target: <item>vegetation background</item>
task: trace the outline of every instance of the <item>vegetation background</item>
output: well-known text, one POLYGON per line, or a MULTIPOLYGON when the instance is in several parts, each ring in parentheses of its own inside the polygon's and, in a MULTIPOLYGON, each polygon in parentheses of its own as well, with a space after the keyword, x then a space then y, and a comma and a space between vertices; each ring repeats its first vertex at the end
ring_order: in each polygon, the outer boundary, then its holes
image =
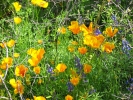
POLYGON ((31 0, 0 0, 0 42, 3 43, 8 41, 12 39, 16 41, 15 46, 8 48, 0 48, 0 60, 2 63, 2 59, 8 55, 13 58, 13 63, 11 68, 3 70, 0 64, 0 73, 1 77, 0 86, 0 100, 4 100, 8 99, 13 100, 31 100, 35 99, 34 96, 42 96, 49 100, 70 100, 65 98, 68 94, 72 96, 74 100, 132 100, 133 98, 133 52, 132 48, 133 44, 133 0, 47 0, 48 4, 48 8, 42 8, 31 3, 31 0), (115 37, 111 38, 106 37, 106 40, 115 43, 115 49, 110 53, 103 52, 102 50, 92 48, 83 44, 83 37, 81 34, 75 35, 67 28, 71 25, 71 21, 78 21, 79 25, 84 24, 88 27, 92 21, 95 28, 99 28, 102 33, 103 34, 107 27, 118 28, 118 32, 115 37), (28 59, 31 57, 26 53, 30 48, 34 48, 37 50, 41 48, 45 49, 45 53, 39 64, 41 68, 41 72, 37 74, 31 69, 33 69, 28 62, 28 59), (75 70, 77 74, 82 72, 78 68, 78 64, 82 65, 86 63, 92 65, 91 72, 84 76, 78 85, 74 86, 69 82, 71 75, 71 69, 75 70), (14 94, 14 90, 9 81, 9 80, 13 78, 17 80, 21 80, 24 87, 24 94, 14 94), (19 64, 23 64, 28 67, 28 71, 23 78, 15 75, 15 69, 19 64), (55 73, 56 66, 61 63, 66 64, 67 70, 63 73, 55 73), (17 1, 23 6, 19 12, 15 12, 15 10, 12 3, 17 1), (88 49, 87 53, 83 55, 79 53, 78 48, 84 46, 88 49), (16 16, 21 16, 22 22, 18 25, 15 24, 13 18, 16 16), (66 27, 66 34, 62 34, 57 30, 61 27, 66 27), (12 56, 15 52, 19 53, 20 57, 16 58, 12 56), (74 47, 74 52, 70 52, 68 48, 70 46, 74 47), (128 41, 126 46, 122 43, 123 38, 128 41), (74 46, 70 43, 73 41, 77 41, 78 45, 74 46), (39 45, 38 40, 44 41, 39 45), (5 76, 5 78, 2 78, 2 72, 5 76), (53 72, 49 71, 50 67, 53 72))

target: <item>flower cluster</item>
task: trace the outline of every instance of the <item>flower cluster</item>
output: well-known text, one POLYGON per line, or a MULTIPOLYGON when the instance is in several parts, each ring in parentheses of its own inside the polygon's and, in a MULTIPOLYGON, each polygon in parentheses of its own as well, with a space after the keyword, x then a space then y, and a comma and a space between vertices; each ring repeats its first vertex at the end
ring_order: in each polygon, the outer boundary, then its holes
POLYGON ((10 84, 14 89, 14 93, 17 94, 17 93, 22 94, 24 93, 24 87, 21 82, 20 80, 10 79, 9 84, 10 82, 10 84))
POLYGON ((42 59, 45 52, 45 50, 44 49, 40 49, 36 50, 37 49, 30 48, 27 52, 27 54, 31 56, 30 60, 29 58, 28 60, 29 64, 34 67, 38 65, 41 60, 42 59))
POLYGON ((1 63, 0 68, 5 70, 10 67, 11 67, 12 63, 13 63, 13 59, 10 57, 7 57, 3 58, 3 59, 1 63))
MULTIPOLYGON (((93 23, 91 22, 89 26, 90 27, 86 27, 86 25, 85 24, 79 25, 77 21, 72 21, 70 27, 69 25, 69 30, 72 31, 73 34, 78 34, 82 32, 83 34, 83 41, 84 45, 86 45, 92 48, 97 49, 101 48, 102 50, 108 53, 111 53, 114 48, 115 48, 114 43, 106 42, 105 40, 105 36, 103 36, 100 30, 98 29, 100 28, 94 29, 93 27, 93 23)), ((113 29, 115 30, 113 31, 112 27, 107 27, 105 31, 102 33, 105 33, 108 37, 112 37, 111 38, 115 36, 115 35, 118 31, 118 29, 117 28, 113 29)), ((86 47, 81 47, 83 48, 79 48, 78 51, 82 54, 84 54, 88 51, 84 48, 86 47)), ((71 51, 73 51, 73 49, 71 48, 68 49, 71 51)))

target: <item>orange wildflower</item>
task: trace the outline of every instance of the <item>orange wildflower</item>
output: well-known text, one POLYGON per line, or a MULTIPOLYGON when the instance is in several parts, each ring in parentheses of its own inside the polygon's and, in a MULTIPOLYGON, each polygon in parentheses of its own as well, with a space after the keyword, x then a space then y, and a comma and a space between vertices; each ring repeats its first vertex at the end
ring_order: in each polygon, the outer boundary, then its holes
POLYGON ((20 65, 16 67, 15 70, 15 75, 18 76, 25 77, 25 75, 28 70, 28 68, 23 65, 20 65))
POLYGON ((73 100, 73 97, 71 95, 67 95, 66 97, 65 95, 65 100, 73 100))
POLYGON ((83 31, 84 35, 83 33, 84 37, 85 35, 89 35, 93 33, 93 23, 91 22, 88 28, 83 24, 80 26, 80 30, 83 31))
POLYGON ((39 64, 39 60, 37 58, 33 57, 30 59, 28 59, 28 61, 30 65, 35 67, 36 66, 39 64))
POLYGON ((40 67, 38 66, 36 67, 34 67, 33 70, 36 74, 40 74, 40 67))
POLYGON ((84 73, 86 74, 91 72, 92 66, 87 64, 84 64, 83 67, 84 73))
POLYGON ((3 48, 5 48, 6 44, 6 42, 2 43, 0 43, 0 46, 3 48))
POLYGON ((13 61, 14 60, 10 57, 6 57, 8 58, 4 58, 2 61, 2 65, 0 65, 0 68, 5 70, 6 68, 11 66, 13 61))
POLYGON ((71 26, 68 27, 70 31, 74 32, 72 33, 74 34, 78 34, 80 31, 80 27, 77 21, 71 21, 71 26))
POLYGON ((10 84, 14 89, 14 93, 17 94, 18 93, 23 94, 24 92, 24 87, 21 82, 22 81, 18 80, 17 81, 14 79, 10 79, 9 84, 10 82, 10 84))
POLYGON ((32 48, 28 50, 27 53, 33 57, 27 61, 29 62, 31 66, 37 66, 41 59, 42 59, 45 52, 45 50, 44 49, 40 49, 36 50, 32 48))
POLYGON ((70 80, 71 83, 75 86, 79 83, 80 77, 79 76, 77 77, 72 77, 70 80))
POLYGON ((103 43, 102 50, 108 53, 111 53, 112 51, 115 47, 113 43, 107 42, 104 44, 103 43))
POLYGON ((86 37, 85 35, 83 39, 84 43, 85 44, 92 47, 93 48, 97 48, 95 49, 99 48, 104 40, 104 36, 102 35, 95 36, 91 35, 86 35, 86 37))
POLYGON ((60 27, 58 30, 58 32, 62 33, 60 34, 65 34, 66 32, 66 28, 64 27, 60 27))
POLYGON ((80 54, 85 54, 87 51, 88 50, 84 47, 79 47, 78 50, 80 54))
POLYGON ((116 27, 113 32, 111 25, 110 27, 107 27, 105 31, 105 34, 107 34, 107 36, 111 37, 115 37, 114 36, 118 31, 118 29, 116 27))
POLYGON ((65 64, 61 63, 57 65, 56 68, 59 72, 64 72, 66 70, 67 66, 65 64))

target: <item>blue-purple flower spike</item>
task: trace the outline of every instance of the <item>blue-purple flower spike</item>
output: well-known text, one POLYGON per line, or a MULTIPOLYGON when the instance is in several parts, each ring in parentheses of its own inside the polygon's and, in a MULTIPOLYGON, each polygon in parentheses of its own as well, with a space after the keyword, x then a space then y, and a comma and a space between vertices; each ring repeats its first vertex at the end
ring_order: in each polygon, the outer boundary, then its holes
POLYGON ((71 92, 73 90, 74 86, 69 82, 67 83, 68 91, 71 92))
POLYGON ((80 62, 80 57, 79 59, 76 55, 75 59, 75 63, 76 67, 80 70, 84 67, 83 66, 80 62))
POLYGON ((129 50, 131 50, 130 44, 127 42, 125 38, 123 38, 122 41, 122 50, 125 54, 129 55, 129 50))

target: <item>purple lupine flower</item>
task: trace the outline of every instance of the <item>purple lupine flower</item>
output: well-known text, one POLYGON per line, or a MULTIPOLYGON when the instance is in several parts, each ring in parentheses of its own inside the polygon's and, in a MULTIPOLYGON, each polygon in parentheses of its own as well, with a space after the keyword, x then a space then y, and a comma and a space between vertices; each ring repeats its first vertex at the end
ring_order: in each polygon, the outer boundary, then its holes
POLYGON ((114 21, 115 24, 119 24, 118 23, 116 15, 112 14, 114 15, 111 16, 113 21, 114 21))
POLYGON ((120 0, 116 0, 117 3, 121 1, 120 0))
POLYGON ((128 91, 130 91, 133 95, 133 84, 132 82, 128 88, 127 87, 128 91))
POLYGON ((112 16, 112 20, 116 21, 116 15, 113 14, 112 16))
POLYGON ((71 92, 74 88, 74 86, 69 82, 67 82, 68 91, 71 92))
POLYGON ((126 83, 128 86, 127 88, 129 92, 130 91, 133 95, 133 78, 131 78, 127 80, 126 83))
POLYGON ((94 33, 96 36, 102 33, 101 32, 99 29, 100 28, 97 28, 94 33))
POLYGON ((125 54, 129 55, 129 50, 131 50, 131 46, 130 45, 126 40, 124 37, 122 40, 122 50, 125 54))
POLYGON ((89 92, 89 96, 90 95, 96 92, 96 90, 95 89, 91 89, 89 92))
POLYGON ((47 68, 47 72, 51 74, 53 74, 53 67, 51 67, 48 63, 47 68))
POLYGON ((80 70, 84 67, 83 66, 80 62, 80 58, 76 57, 75 58, 75 63, 76 67, 80 70))

